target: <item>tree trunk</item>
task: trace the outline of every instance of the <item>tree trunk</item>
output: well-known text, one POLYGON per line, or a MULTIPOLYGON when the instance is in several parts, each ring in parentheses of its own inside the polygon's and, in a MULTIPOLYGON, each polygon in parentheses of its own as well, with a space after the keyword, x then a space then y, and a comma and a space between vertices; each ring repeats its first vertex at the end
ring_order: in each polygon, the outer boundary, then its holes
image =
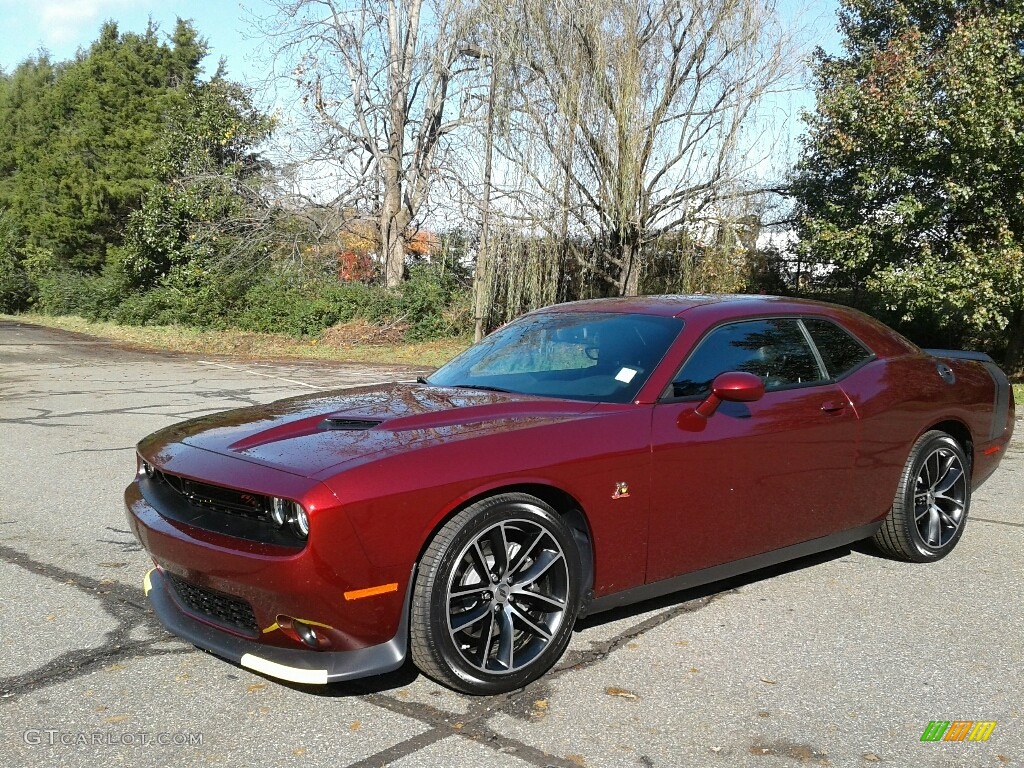
POLYGON ((622 240, 620 245, 621 271, 619 283, 619 295, 624 296, 637 296, 639 292, 641 272, 638 244, 633 236, 627 235, 622 240))
POLYGON ((484 176, 483 181, 484 186, 481 213, 481 233, 474 276, 474 315, 475 319, 474 340, 478 342, 483 338, 485 331, 485 322, 489 311, 491 295, 490 264, 492 259, 490 244, 490 206, 493 151, 494 115, 496 84, 496 73, 493 60, 491 63, 491 77, 488 101, 484 176))
POLYGON ((385 283, 388 288, 398 287, 404 279, 406 226, 408 226, 407 216, 402 206, 400 172, 398 164, 393 161, 386 164, 384 179, 385 186, 380 215, 380 237, 385 283))

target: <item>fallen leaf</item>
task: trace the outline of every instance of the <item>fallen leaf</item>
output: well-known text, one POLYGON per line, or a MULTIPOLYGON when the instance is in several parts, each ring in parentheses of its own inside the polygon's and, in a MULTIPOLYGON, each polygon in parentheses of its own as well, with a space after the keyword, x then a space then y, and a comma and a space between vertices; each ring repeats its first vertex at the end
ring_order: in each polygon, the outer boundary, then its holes
POLYGON ((1006 756, 998 753, 997 757, 998 761, 1002 763, 1009 763, 1009 758, 1006 756))
POLYGON ((548 701, 545 699, 538 699, 533 702, 533 708, 540 710, 546 710, 548 707, 548 701))
POLYGON ((358 731, 361 727, 361 721, 357 720, 351 723, 349 727, 350 731, 358 731))
POLYGON ((570 754, 566 755, 566 759, 575 764, 581 766, 585 766, 586 762, 585 758, 581 755, 577 754, 570 754))
POLYGON ((464 723, 460 722, 456 722, 450 726, 454 729, 461 729, 464 727, 464 723))
POLYGON ((189 680, 190 676, 186 673, 182 673, 175 676, 175 682, 183 682, 189 680))
POLYGON ((715 752, 716 753, 720 752, 722 749, 722 747, 718 746, 714 747, 711 747, 711 751, 715 752))
POLYGON ((109 666, 105 668, 105 671, 112 672, 122 671, 128 668, 124 665, 119 663, 114 664, 109 666))
POLYGON ((627 643, 626 647, 629 649, 636 649, 640 647, 639 643, 633 642, 629 642, 631 643, 627 643))
POLYGON ((769 679, 765 677, 761 677, 760 680, 765 683, 768 684, 773 684, 771 685, 777 684, 777 681, 769 679))
POLYGON ((863 755, 863 759, 869 762, 880 762, 880 756, 870 752, 863 755))
POLYGON ((397 695, 401 698, 407 698, 410 696, 410 692, 407 690, 402 690, 398 691, 397 695))
POLYGON ((687 646, 688 646, 690 641, 686 640, 681 640, 683 641, 676 641, 675 640, 674 645, 682 647, 687 646))
POLYGON ((123 722, 129 719, 131 717, 128 715, 115 715, 104 719, 104 722, 109 723, 114 723, 123 722))
POLYGON ((292 754, 295 756, 301 756, 306 754, 306 749, 303 747, 298 747, 293 750, 292 754))
POLYGON ((626 689, 615 687, 607 687, 604 692, 608 695, 634 700, 639 698, 638 695, 626 689))
POLYGON ((267 683, 255 683, 247 686, 247 693, 254 693, 258 691, 267 687, 267 683))
POLYGON ((101 705, 95 708, 95 712, 100 712, 107 711, 108 707, 101 705))
POLYGON ((54 614, 50 614, 46 616, 46 621, 53 621, 57 618, 54 614))
POLYGON ((262 706, 257 709, 259 714, 264 715, 268 714, 271 712, 271 708, 266 706, 262 706))
POLYGON ((689 670, 690 673, 698 673, 699 671, 699 669, 695 667, 691 667, 689 670))

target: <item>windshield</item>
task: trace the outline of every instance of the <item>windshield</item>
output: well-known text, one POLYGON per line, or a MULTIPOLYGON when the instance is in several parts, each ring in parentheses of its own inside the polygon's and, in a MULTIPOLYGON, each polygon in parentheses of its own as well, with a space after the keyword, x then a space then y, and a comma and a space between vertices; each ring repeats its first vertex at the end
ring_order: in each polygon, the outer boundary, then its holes
POLYGON ((580 400, 624 403, 632 401, 684 324, 678 318, 636 314, 581 312, 553 312, 528 315, 498 330, 442 367, 426 381, 432 385, 486 389, 580 400))

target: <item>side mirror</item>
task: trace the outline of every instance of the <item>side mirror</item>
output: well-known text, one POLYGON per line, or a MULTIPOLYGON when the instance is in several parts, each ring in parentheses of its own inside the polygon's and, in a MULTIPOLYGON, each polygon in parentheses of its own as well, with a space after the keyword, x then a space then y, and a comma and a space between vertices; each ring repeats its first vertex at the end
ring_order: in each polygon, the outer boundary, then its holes
POLYGON ((712 391, 705 400, 698 405, 694 412, 705 418, 709 418, 717 409, 722 401, 737 402, 752 402, 761 399, 764 394, 764 383, 760 377, 750 373, 735 371, 730 371, 718 375, 712 383, 712 391))

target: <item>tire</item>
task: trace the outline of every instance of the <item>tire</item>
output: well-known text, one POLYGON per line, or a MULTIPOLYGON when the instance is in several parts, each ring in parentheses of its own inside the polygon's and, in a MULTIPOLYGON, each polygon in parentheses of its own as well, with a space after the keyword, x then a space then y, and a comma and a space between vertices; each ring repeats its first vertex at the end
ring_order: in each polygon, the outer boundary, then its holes
POLYGON ((411 605, 411 653, 414 662, 424 674, 456 690, 475 695, 492 695, 518 689, 547 672, 561 656, 567 646, 580 605, 580 557, 568 526, 550 506, 531 496, 517 493, 497 495, 480 501, 459 512, 438 531, 420 560, 411 605))
POLYGON ((967 521, 971 492, 968 460, 961 445, 947 433, 932 430, 922 435, 913 446, 902 474, 892 507, 873 539, 878 548, 891 557, 916 562, 932 562, 947 556, 959 541, 967 521))

